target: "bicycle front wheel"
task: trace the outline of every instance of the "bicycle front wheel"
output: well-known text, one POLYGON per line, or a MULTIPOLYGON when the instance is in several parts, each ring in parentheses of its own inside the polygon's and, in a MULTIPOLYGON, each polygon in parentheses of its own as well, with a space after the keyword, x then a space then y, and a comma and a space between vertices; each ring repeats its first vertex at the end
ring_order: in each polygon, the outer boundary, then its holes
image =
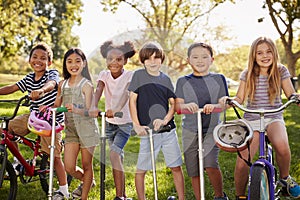
POLYGON ((16 199, 17 191, 17 177, 14 170, 12 164, 8 161, 7 160, 6 167, 5 169, 2 168, 4 167, 2 161, 3 163, 3 157, 0 157, 0 170, 4 170, 4 174, 2 187, 0 187, 0 199, 5 200, 14 200, 16 199))
POLYGON ((250 187, 249 198, 251 200, 261 200, 270 199, 269 186, 268 175, 265 167, 264 166, 256 165, 254 166, 253 166, 250 183, 250 187))

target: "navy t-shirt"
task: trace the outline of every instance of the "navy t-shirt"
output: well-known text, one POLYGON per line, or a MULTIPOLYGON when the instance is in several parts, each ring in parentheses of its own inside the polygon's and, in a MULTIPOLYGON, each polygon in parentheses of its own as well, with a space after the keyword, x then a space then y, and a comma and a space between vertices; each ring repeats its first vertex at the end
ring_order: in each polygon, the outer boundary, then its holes
MULTIPOLYGON (((131 83, 130 84, 128 90, 133 92, 137 94, 137 112, 140 125, 148 126, 153 129, 153 121, 156 119, 163 119, 169 111, 169 98, 175 98, 174 88, 170 79, 167 75, 161 72, 159 76, 153 76, 147 73, 146 69, 141 69, 134 72, 131 83)), ((169 121, 168 125, 171 125, 172 128, 175 128, 174 118, 169 121)))
MULTIPOLYGON (((176 89, 175 93, 177 97, 184 99, 185 104, 193 102, 198 104, 199 108, 203 108, 204 104, 217 104, 219 99, 224 96, 228 96, 228 90, 225 78, 222 74, 211 73, 206 76, 196 76, 192 74, 181 77, 177 80, 176 89)), ((202 113, 202 129, 203 133, 212 132, 214 127, 218 124, 219 118, 220 113, 214 113, 207 115, 202 113)), ((198 129, 197 118, 197 114, 186 114, 183 118, 182 122, 183 122, 182 126, 186 129, 190 130, 196 133, 198 129)))

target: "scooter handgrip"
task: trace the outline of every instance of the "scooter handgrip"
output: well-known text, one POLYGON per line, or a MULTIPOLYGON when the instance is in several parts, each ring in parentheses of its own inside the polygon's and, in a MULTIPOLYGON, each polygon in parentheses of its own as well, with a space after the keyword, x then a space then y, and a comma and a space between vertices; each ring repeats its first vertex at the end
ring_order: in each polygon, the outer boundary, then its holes
POLYGON ((56 107, 56 112, 68 112, 68 109, 65 107, 58 107, 57 109, 56 107))
POLYGON ((114 115, 114 117, 122 118, 123 116, 123 112, 116 112, 114 115))
POLYGON ((183 109, 175 111, 178 113, 176 114, 194 114, 194 113, 187 109, 183 109))
MULTIPOLYGON (((115 114, 114 112, 114 117, 122 118, 123 116, 123 112, 116 112, 115 114)), ((101 112, 102 111, 98 112, 98 117, 101 117, 101 112)))

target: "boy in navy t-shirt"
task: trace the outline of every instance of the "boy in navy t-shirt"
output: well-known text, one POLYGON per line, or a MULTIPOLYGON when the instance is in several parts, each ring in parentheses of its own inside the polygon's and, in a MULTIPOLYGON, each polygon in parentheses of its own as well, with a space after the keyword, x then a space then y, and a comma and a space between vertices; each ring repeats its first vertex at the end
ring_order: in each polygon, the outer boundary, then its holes
POLYGON ((160 149, 163 152, 166 164, 171 169, 174 179, 174 181, 179 200, 184 200, 184 180, 181 167, 182 163, 181 151, 178 142, 174 120, 175 96, 173 86, 169 77, 160 71, 161 66, 164 59, 164 53, 160 45, 152 42, 145 44, 139 52, 139 57, 141 62, 145 68, 135 71, 130 86, 129 85, 130 97, 129 106, 135 132, 141 137, 140 146, 135 181, 138 199, 146 199, 145 194, 145 183, 144 181, 146 172, 151 169, 150 148, 149 140, 146 129, 149 128, 155 131, 159 130, 162 126, 168 126, 172 129, 162 133, 154 134, 153 138, 154 142, 155 159, 160 149))

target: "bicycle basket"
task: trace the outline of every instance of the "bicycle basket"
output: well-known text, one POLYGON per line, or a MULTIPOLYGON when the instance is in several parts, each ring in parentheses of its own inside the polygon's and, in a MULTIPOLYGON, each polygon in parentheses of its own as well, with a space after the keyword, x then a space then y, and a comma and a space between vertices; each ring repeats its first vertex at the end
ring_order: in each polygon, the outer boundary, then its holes
POLYGON ((216 126, 213 133, 214 139, 218 147, 223 150, 229 152, 234 152, 241 151, 247 148, 247 143, 252 141, 253 135, 253 131, 250 125, 243 119, 236 119, 238 120, 228 121, 225 124, 224 122, 216 126))
MULTIPOLYGON (((51 110, 47 108, 45 112, 41 112, 33 111, 31 112, 28 121, 28 128, 31 132, 36 134, 40 136, 46 137, 50 137, 52 132, 52 123, 51 110)), ((57 133, 64 129, 64 126, 61 124, 57 122, 56 123, 56 128, 55 126, 56 133, 57 133)))

